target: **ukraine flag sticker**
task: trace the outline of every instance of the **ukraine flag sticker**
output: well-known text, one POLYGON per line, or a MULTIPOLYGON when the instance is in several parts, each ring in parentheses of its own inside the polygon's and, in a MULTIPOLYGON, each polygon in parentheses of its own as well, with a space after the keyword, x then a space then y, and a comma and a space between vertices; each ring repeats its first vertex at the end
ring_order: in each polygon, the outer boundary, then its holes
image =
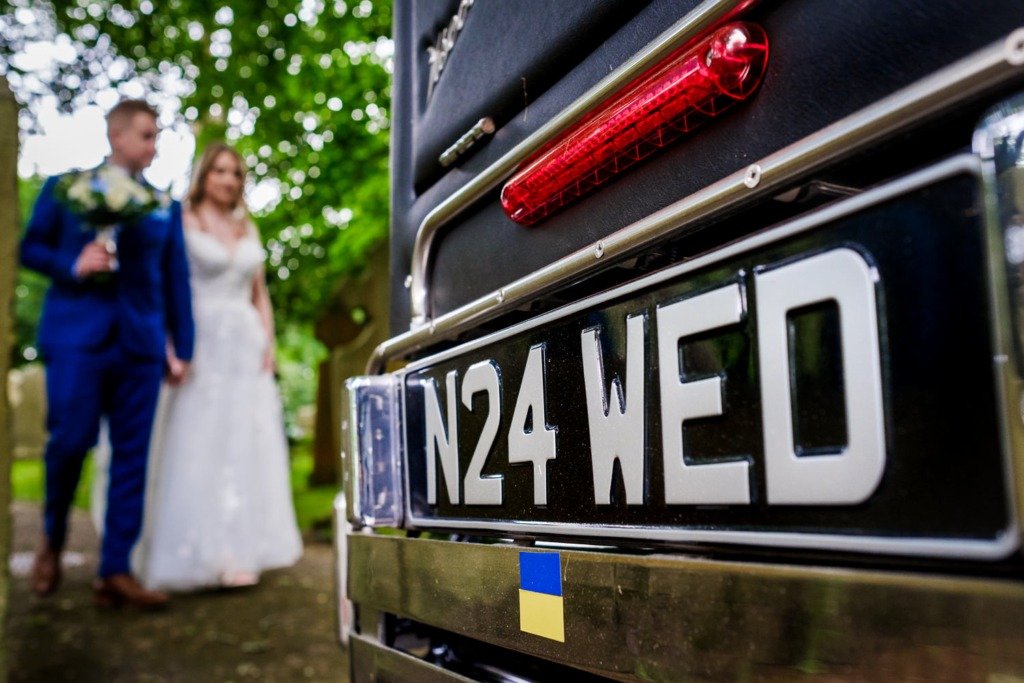
POLYGON ((545 552, 523 552, 519 554, 520 583, 519 596, 521 631, 565 643, 564 626, 564 616, 559 553, 545 552))

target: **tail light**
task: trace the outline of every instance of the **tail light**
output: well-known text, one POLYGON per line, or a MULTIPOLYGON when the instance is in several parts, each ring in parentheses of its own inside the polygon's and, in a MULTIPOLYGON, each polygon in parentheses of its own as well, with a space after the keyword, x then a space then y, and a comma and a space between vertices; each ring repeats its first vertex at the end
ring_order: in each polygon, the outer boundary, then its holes
POLYGON ((747 23, 730 23, 716 30, 696 45, 686 45, 599 106, 585 119, 553 142, 547 149, 525 164, 505 185, 501 194, 502 207, 512 220, 523 225, 532 225, 612 179, 618 174, 750 96, 762 80, 768 57, 767 37, 762 27, 747 23))

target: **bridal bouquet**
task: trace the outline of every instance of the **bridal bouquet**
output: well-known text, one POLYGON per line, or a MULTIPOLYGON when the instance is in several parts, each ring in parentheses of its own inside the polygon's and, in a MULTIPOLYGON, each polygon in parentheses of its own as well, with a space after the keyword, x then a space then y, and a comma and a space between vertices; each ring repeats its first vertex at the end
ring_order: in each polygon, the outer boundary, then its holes
POLYGON ((94 169, 65 174, 58 182, 55 188, 55 197, 81 218, 84 230, 95 229, 97 233, 97 241, 101 242, 112 256, 117 256, 116 237, 119 229, 159 207, 165 207, 168 202, 167 196, 135 180, 124 170, 117 166, 106 164, 94 169))

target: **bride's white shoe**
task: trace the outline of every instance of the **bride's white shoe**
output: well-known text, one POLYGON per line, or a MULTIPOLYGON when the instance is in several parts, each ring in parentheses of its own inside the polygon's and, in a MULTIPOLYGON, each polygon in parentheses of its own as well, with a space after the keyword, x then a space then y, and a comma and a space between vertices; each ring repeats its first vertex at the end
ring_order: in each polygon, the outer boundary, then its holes
POLYGON ((257 574, 249 572, 234 572, 223 575, 221 579, 221 586, 227 588, 234 588, 254 586, 258 584, 259 579, 257 574))

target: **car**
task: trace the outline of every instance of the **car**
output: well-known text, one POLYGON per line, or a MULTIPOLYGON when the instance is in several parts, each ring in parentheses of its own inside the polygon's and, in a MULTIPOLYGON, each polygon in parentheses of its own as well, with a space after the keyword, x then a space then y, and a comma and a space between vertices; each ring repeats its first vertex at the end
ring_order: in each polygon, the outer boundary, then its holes
POLYGON ((598 0, 550 2, 396 2, 392 133, 391 337, 376 349, 365 374, 345 383, 344 491, 337 504, 340 625, 356 680, 738 679, 817 675, 862 679, 1024 676, 1024 591, 1020 518, 1024 482, 1024 5, 994 0, 917 2, 598 0))

